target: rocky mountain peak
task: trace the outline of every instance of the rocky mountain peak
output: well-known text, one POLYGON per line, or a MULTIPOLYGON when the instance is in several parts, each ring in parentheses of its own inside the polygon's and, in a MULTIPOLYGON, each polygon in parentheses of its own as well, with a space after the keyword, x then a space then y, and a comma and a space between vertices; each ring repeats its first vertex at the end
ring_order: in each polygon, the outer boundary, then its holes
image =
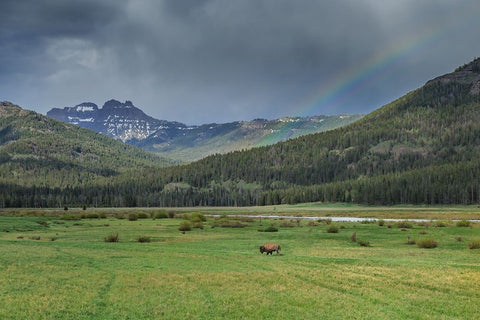
POLYGON ((464 84, 470 84, 471 86, 470 93, 475 95, 480 93, 480 58, 475 58, 474 60, 462 66, 457 68, 454 72, 443 75, 435 78, 427 82, 426 85, 437 84, 437 83, 446 84, 453 82, 456 82, 464 84))

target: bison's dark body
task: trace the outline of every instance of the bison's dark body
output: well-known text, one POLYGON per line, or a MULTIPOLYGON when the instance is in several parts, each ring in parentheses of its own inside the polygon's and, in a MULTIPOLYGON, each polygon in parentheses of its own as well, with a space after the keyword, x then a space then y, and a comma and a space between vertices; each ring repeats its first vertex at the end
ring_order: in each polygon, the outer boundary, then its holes
POLYGON ((260 251, 263 255, 264 252, 266 252, 268 256, 268 254, 272 254, 275 250, 276 251, 278 255, 281 249, 279 245, 274 243, 268 242, 270 243, 265 243, 264 245, 260 247, 260 251))

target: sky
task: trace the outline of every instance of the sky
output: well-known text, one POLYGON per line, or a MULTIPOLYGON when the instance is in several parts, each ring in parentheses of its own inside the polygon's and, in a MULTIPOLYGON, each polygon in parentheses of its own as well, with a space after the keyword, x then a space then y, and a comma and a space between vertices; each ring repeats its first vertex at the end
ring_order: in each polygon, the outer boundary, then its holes
POLYGON ((218 123, 259 118, 273 119, 288 116, 330 115, 348 113, 368 113, 423 85, 426 81, 446 73, 480 56, 480 1, 474 0, 229 0, 1 0, 0 5, 0 100, 13 102, 24 108, 45 114, 49 109, 74 106, 83 102, 93 102, 100 106, 109 99, 130 100, 147 114, 156 118, 189 124, 218 123))

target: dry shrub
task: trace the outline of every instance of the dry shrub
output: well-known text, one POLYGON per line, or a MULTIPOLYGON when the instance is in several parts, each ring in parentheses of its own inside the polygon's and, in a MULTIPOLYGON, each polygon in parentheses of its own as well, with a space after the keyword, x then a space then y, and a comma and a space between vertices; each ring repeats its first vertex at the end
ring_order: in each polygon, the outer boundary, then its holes
POLYGON ((425 238, 417 241, 417 246, 420 248, 435 248, 438 246, 438 242, 435 239, 431 238, 425 238))
POLYGON ((400 221, 398 222, 397 223, 397 227, 403 229, 411 228, 413 227, 412 223, 411 223, 408 221, 400 221))
POLYGON ((355 231, 351 236, 350 238, 351 242, 357 242, 357 236, 355 231))
POLYGON ((138 242, 141 243, 147 243, 151 242, 151 238, 147 236, 139 236, 137 239, 138 242))
POLYGON ((115 234, 111 234, 104 238, 104 241, 107 242, 117 242, 119 241, 119 237, 118 233, 113 233, 115 234))
POLYGON ((459 227, 470 227, 471 223, 469 220, 463 219, 464 220, 457 221, 456 226, 459 227))
POLYGON ((357 243, 360 245, 358 246, 369 247, 371 246, 371 245, 369 241, 368 240, 360 239, 358 241, 357 239, 357 243))
POLYGON ((192 230, 192 226, 190 221, 182 221, 179 226, 179 231, 185 232, 186 231, 190 231, 192 230))
POLYGON ((468 244, 468 247, 471 249, 480 249, 480 238, 476 238, 472 239, 468 244))
POLYGON ((333 224, 332 224, 327 228, 327 232, 330 233, 338 233, 339 231, 339 227, 337 225, 333 224))

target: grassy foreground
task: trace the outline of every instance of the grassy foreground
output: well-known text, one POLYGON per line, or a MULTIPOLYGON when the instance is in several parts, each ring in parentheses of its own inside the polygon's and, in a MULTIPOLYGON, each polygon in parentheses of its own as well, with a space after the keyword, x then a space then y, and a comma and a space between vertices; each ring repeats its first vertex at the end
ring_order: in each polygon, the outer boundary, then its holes
POLYGON ((316 222, 223 217, 203 222, 203 229, 196 228, 183 234, 178 229, 182 219, 141 219, 133 221, 111 217, 101 219, 63 220, 58 217, 0 217, 0 319, 286 319, 480 319, 480 249, 469 249, 468 245, 480 237, 480 226, 460 227, 453 222, 431 223, 408 226, 349 223, 337 223, 338 233, 328 233, 329 221, 316 222), (282 248, 281 255, 260 255, 258 247, 268 241, 278 242, 282 248), (419 243, 428 237, 439 243, 437 248, 425 249, 406 241, 419 243), (105 242, 103 238, 118 233, 119 242, 105 242), (258 232, 273 224, 279 232, 258 232), (139 243, 138 237, 148 238, 151 242, 139 243), (358 245, 369 241, 369 248, 358 245), (358 242, 351 242, 354 232, 358 242))

